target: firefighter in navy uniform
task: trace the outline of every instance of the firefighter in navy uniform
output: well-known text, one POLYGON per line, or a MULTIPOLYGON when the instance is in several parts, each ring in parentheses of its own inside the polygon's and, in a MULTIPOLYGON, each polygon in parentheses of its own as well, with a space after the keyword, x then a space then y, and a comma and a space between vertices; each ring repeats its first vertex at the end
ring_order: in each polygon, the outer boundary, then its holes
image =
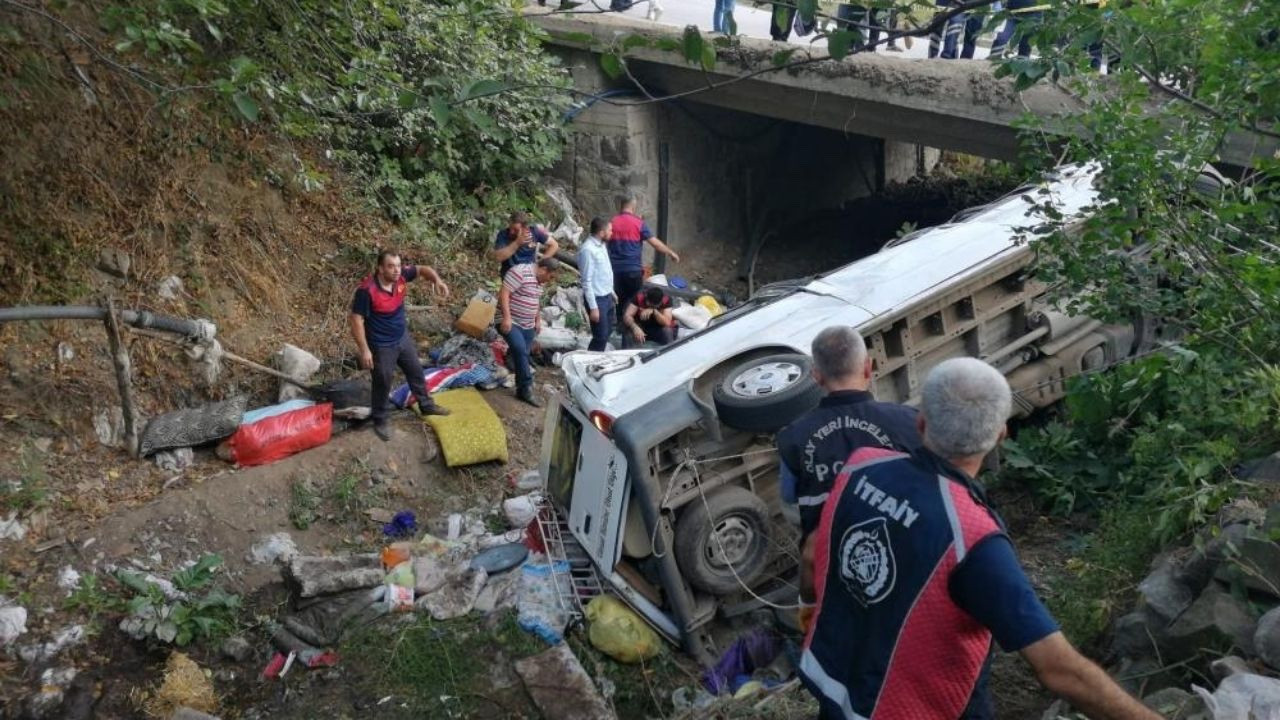
POLYGON ((914 454, 867 446, 852 453, 834 484, 817 527, 804 543, 801 576, 802 598, 817 603, 806 636, 798 674, 808 690, 818 699, 822 720, 984 720, 995 717, 986 681, 992 640, 1027 660, 1043 685, 1092 718, 1155 720, 1161 717, 1130 696, 1066 640, 1027 580, 1002 524, 974 479, 984 457, 1003 438, 1012 400, 1006 379, 993 367, 970 357, 941 362, 925 380, 918 423, 925 447, 914 454))
POLYGON ((845 461, 854 450, 863 447, 877 447, 912 452, 921 446, 916 426, 916 410, 901 405, 876 401, 869 390, 871 382, 871 364, 864 341, 857 331, 845 326, 831 326, 816 335, 811 347, 815 378, 826 392, 818 407, 793 422, 777 435, 777 444, 781 458, 780 473, 783 499, 799 506, 802 536, 806 536, 816 527, 823 503, 845 461))

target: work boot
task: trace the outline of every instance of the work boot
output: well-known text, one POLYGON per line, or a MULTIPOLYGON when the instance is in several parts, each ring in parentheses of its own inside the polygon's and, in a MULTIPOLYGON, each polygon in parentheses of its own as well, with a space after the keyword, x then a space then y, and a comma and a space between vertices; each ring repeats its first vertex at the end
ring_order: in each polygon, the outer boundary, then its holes
POLYGON ((516 393, 516 398, 521 401, 536 408, 540 408, 541 404, 534 396, 530 388, 519 388, 516 393))
POLYGON ((385 422, 374 423, 373 428, 375 434, 384 442, 390 441, 393 435, 393 431, 389 424, 385 422))
POLYGON ((430 416, 447 416, 451 414, 451 411, 434 403, 424 405, 420 403, 418 406, 420 415, 424 418, 430 416))

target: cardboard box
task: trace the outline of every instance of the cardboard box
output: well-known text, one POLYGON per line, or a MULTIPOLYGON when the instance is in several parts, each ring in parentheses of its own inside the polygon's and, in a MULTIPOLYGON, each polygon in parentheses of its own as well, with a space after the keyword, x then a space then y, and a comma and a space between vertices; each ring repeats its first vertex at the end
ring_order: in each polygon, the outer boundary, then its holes
POLYGON ((453 327, 458 331, 479 339, 493 322, 496 311, 496 299, 487 293, 474 295, 468 305, 453 327))

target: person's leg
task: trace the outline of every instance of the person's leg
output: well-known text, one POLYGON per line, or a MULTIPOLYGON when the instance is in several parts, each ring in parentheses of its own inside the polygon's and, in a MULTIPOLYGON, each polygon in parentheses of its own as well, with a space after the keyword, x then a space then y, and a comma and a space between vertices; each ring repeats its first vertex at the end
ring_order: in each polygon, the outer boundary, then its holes
POLYGON ((372 389, 370 406, 371 410, 370 416, 375 430, 382 439, 386 440, 390 437, 387 427, 387 419, 390 384, 396 366, 399 353, 399 346, 381 348, 375 347, 371 349, 373 357, 373 366, 371 370, 371 381, 372 389))
POLYGON ((712 23, 712 30, 715 32, 723 32, 724 24, 724 11, 723 0, 714 0, 712 23))
POLYGON ((655 324, 647 324, 643 326, 644 328, 646 341, 654 343, 661 346, 667 345, 673 342, 675 338, 675 329, 671 327, 667 327, 655 324))
POLYGON ((967 12, 950 17, 945 28, 945 34, 940 55, 941 59, 956 59, 965 25, 967 21, 967 12))
POLYGON ((532 376, 530 370, 529 348, 530 344, 523 328, 514 325, 510 332, 503 334, 509 349, 508 354, 515 368, 517 395, 529 392, 532 384, 532 376))
MULTIPOLYGON (((523 344, 523 351, 526 369, 531 364, 530 354, 534 346, 535 333, 534 329, 514 328, 512 335, 519 335, 523 344)), ((533 394, 532 373, 528 372, 528 379, 521 390, 518 385, 516 395, 517 399, 535 407, 541 406, 533 394)))
POLYGON ((591 324, 592 334, 592 340, 587 349, 593 351, 602 351, 606 349, 612 329, 614 308, 612 298, 608 296, 597 296, 596 299, 600 321, 591 324))
MULTIPOLYGON (((1021 58, 1028 58, 1031 54, 1031 39, 1029 34, 1024 34, 1019 42, 1017 54, 1021 58)), ((1031 13, 1025 19, 1032 24, 1038 24, 1041 16, 1041 13, 1031 13)), ((1023 31, 1026 32, 1026 27, 1023 31)))
POLYGON ((942 47, 943 37, 948 23, 944 23, 940 26, 935 24, 940 20, 940 15, 950 6, 950 0, 936 0, 936 5, 939 9, 935 13, 931 21, 932 28, 929 37, 929 44, 927 56, 930 58, 935 58, 939 56, 942 47))
POLYGON ((406 333, 400 344, 397 359, 397 364, 405 376, 411 392, 417 400, 419 412, 423 414, 448 414, 448 411, 437 407, 427 391, 424 380, 424 373, 417 350, 410 336, 406 333))
POLYGON ((638 272, 615 273, 615 293, 618 299, 617 308, 617 321, 620 326, 627 308, 634 297, 643 287, 643 272, 638 272))
POLYGON ((1012 37, 1017 26, 1016 19, 1010 18, 1005 21, 1003 26, 998 32, 989 53, 989 58, 998 58, 1003 56, 1007 49, 1009 41, 1012 37))
POLYGON ((721 22, 722 28, 721 33, 730 34, 735 30, 735 23, 733 16, 735 8, 735 0, 719 0, 722 7, 721 22))
POLYGON ((773 7, 773 12, 770 23, 770 31, 772 39, 776 41, 787 41, 791 32, 795 18, 796 8, 791 4, 775 4, 773 7), (782 27, 778 24, 780 19, 784 20, 782 27))
POLYGON ((895 34, 898 27, 898 11, 890 8, 888 18, 888 27, 889 39, 887 43, 886 49, 890 51, 900 51, 901 49, 898 44, 895 34))
POLYGON ((977 41, 981 33, 986 17, 976 12, 971 12, 963 27, 963 43, 960 57, 964 59, 972 59, 975 54, 977 41))

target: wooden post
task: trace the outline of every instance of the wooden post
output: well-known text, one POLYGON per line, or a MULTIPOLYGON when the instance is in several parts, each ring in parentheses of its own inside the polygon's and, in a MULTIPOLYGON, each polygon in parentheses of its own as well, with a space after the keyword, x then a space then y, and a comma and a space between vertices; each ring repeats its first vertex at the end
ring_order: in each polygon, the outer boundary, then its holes
POLYGON ((121 402, 124 425, 124 441, 126 449, 132 457, 138 457, 139 441, 137 416, 133 401, 131 375, 131 360, 127 347, 122 340, 118 315, 112 297, 106 297, 107 312, 105 322, 111 355, 121 402))

